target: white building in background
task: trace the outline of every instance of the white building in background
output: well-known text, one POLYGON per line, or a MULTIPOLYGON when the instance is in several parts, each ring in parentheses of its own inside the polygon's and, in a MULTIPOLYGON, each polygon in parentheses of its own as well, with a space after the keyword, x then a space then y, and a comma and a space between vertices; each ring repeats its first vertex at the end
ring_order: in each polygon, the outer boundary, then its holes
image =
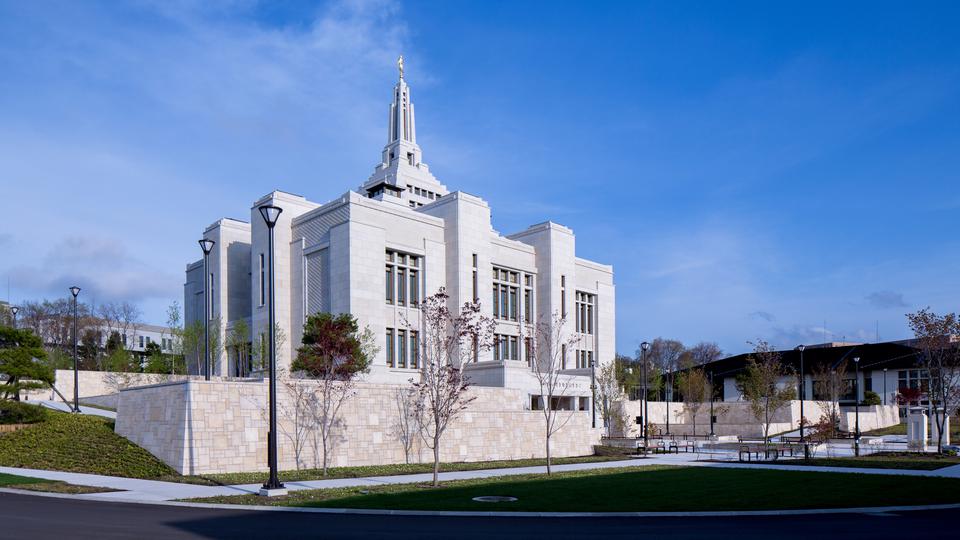
MULTIPOLYGON (((204 277, 202 259, 187 265, 185 291, 186 324, 201 319, 205 309, 213 321, 220 321, 220 343, 226 343, 226 333, 241 320, 250 328, 250 340, 253 351, 268 333, 267 229, 257 208, 268 203, 284 209, 275 230, 276 318, 285 338, 278 348, 278 366, 289 366, 300 340, 306 316, 318 312, 350 312, 380 337, 381 347, 366 381, 405 384, 417 370, 418 303, 444 286, 454 307, 475 298, 481 299, 484 314, 497 320, 498 347, 481 355, 467 368, 473 382, 477 385, 532 389, 536 386, 520 337, 520 324, 551 320, 554 313, 567 313, 567 331, 577 332, 579 345, 567 351, 562 366, 570 375, 580 377, 575 394, 589 396, 590 361, 611 362, 615 355, 615 291, 611 266, 576 257, 576 238, 572 230, 549 220, 506 236, 493 229, 489 204, 478 196, 450 190, 431 173, 417 144, 414 108, 402 70, 393 91, 386 145, 372 174, 359 187, 323 204, 277 190, 252 202, 249 223, 224 217, 203 230, 203 237, 217 242, 209 258, 209 273, 204 277), (212 292, 208 306, 203 305, 204 279, 212 292)), ((230 347, 214 361, 213 374, 228 376, 243 373, 239 352, 230 347)))

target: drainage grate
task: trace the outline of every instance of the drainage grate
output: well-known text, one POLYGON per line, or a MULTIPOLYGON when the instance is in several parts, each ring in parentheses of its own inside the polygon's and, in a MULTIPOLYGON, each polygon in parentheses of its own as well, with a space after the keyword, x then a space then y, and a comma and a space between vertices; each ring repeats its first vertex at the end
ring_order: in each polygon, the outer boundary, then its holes
POLYGON ((509 496, 479 496, 471 499, 477 502, 513 502, 519 500, 515 497, 509 496))

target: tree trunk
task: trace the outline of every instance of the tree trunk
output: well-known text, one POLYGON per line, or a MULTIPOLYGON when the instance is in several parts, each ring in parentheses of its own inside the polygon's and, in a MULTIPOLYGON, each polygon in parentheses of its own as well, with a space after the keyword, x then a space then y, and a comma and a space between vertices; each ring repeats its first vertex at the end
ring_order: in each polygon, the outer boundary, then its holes
POLYGON ((326 429, 324 429, 322 435, 322 444, 323 448, 322 463, 322 476, 326 477, 328 473, 328 446, 326 429))
POLYGON ((433 452, 434 456, 433 479, 433 487, 439 487, 438 473, 439 475, 439 465, 440 461, 439 452, 439 435, 435 435, 434 438, 433 452))
POLYGON ((547 474, 550 475, 551 473, 551 467, 552 463, 551 463, 550 440, 549 430, 545 439, 546 461, 546 466, 547 474))

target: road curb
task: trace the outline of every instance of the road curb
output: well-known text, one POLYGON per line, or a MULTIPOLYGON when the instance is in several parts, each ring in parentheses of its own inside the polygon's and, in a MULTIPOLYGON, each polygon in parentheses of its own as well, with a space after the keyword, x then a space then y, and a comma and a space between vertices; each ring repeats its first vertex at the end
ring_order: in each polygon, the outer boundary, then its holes
POLYGON ((466 517, 550 517, 555 518, 652 517, 748 517, 841 514, 881 514, 885 513, 960 509, 960 504, 842 508, 750 511, 701 511, 657 512, 525 512, 394 510, 337 508, 313 508, 277 506, 242 505, 169 501, 150 501, 102 497, 92 494, 81 496, 67 494, 38 492, 5 488, 0 488, 0 493, 100 502, 213 509, 330 514, 409 516, 466 517))

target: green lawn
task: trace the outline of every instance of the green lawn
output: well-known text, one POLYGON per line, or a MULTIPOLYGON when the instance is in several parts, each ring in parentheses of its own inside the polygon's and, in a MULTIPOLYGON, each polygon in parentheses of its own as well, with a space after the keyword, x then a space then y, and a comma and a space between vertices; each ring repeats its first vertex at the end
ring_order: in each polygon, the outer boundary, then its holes
MULTIPOLYGON (((328 468, 328 475, 324 477, 321 469, 310 469, 279 471, 281 481, 296 481, 395 475, 427 473, 432 472, 433 467, 432 463, 342 467, 328 468)), ((191 483, 206 483, 220 485, 248 484, 266 481, 266 472, 235 473, 195 476, 165 477, 164 480, 191 483)), ((479 470, 499 468, 545 466, 546 459, 524 459, 520 460, 503 460, 497 461, 441 463, 441 472, 479 470)), ((562 458, 554 458, 551 462, 555 465, 578 463, 612 461, 630 459, 627 455, 609 455, 605 456, 589 456, 562 458)))
POLYGON ((0 473, 0 487, 6 487, 31 491, 80 494, 110 492, 117 490, 96 487, 75 485, 60 481, 55 481, 37 478, 0 473))
POLYGON ((100 417, 51 412, 45 421, 15 432, 0 435, 0 466, 18 467, 154 479, 176 474, 172 469, 147 451, 114 433, 112 420, 100 417))
POLYGON ((913 452, 884 452, 858 457, 840 457, 812 458, 808 460, 790 460, 770 461, 766 463, 785 465, 820 466, 857 468, 898 469, 933 470, 960 464, 960 457, 954 456, 944 456, 936 454, 913 452))
POLYGON ((827 508, 960 503, 960 480, 955 479, 725 468, 651 466, 640 469, 593 470, 554 474, 550 477, 535 475, 447 482, 441 489, 417 484, 302 491, 271 499, 252 495, 196 499, 200 502, 321 507, 395 509, 400 510, 545 511, 594 511, 599 512, 761 510, 827 508), (478 503, 470 499, 484 495, 516 496, 519 501, 506 503, 478 503))
MULTIPOLYGON (((866 432, 863 432, 863 435, 871 436, 894 435, 906 435, 906 423, 902 423, 891 426, 866 432)), ((954 417, 950 417, 950 436, 951 440, 956 440, 960 439, 960 418, 954 417)))

